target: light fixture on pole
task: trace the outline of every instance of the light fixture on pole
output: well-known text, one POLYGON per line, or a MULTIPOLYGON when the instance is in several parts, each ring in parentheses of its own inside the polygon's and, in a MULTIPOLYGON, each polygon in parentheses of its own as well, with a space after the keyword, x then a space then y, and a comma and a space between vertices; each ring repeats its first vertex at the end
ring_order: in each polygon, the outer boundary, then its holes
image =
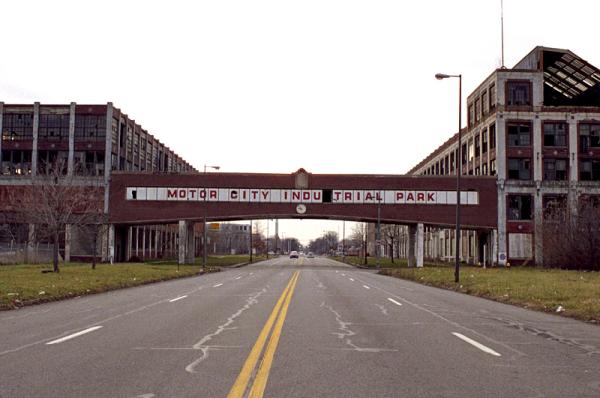
POLYGON ((457 153, 455 156, 456 186, 456 224, 455 239, 456 243, 455 248, 455 282, 458 283, 459 281, 460 245, 460 232, 461 228, 460 221, 460 184, 462 169, 462 159, 461 136, 461 126, 462 122, 461 118, 462 112, 462 74, 452 75, 437 73, 434 78, 440 80, 448 78, 459 78, 459 93, 458 116, 458 148, 457 153))
MULTIPOLYGON (((207 262, 207 204, 206 204, 208 193, 206 186, 206 182, 205 181, 204 194, 204 206, 203 229, 203 261, 202 265, 203 267, 203 271, 206 272, 207 262)), ((215 170, 219 170, 221 166, 204 165, 204 173, 205 175, 208 167, 215 170)))

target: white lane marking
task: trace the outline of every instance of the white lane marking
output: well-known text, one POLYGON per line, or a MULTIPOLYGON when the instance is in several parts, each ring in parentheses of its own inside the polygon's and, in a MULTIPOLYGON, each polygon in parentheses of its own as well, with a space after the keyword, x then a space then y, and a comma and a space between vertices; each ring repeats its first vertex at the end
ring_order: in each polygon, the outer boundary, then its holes
POLYGON ((349 278, 350 281, 354 282, 355 280, 353 278, 349 278))
POLYGON ((253 272, 250 272, 249 275, 253 275, 253 272))
POLYGON ((213 286, 214 287, 219 287, 223 285, 223 283, 220 283, 213 286))
POLYGON ((501 354, 500 354, 488 347, 474 340, 459 333, 453 332, 452 333, 453 335, 466 342, 485 352, 494 356, 501 356, 501 354))
POLYGON ((235 280, 238 280, 242 278, 241 276, 237 276, 239 277, 235 278, 235 280))
POLYGON ((60 343, 91 332, 96 330, 102 328, 102 326, 96 326, 89 328, 70 335, 51 341, 46 343, 46 345, 51 345, 60 343))
POLYGON ((403 304, 391 298, 388 298, 388 302, 389 301, 399 306, 403 306, 401 305, 403 304))
POLYGON ((345 276, 347 276, 343 273, 340 275, 345 276))
POLYGON ((370 289, 370 287, 366 285, 364 285, 362 286, 366 289, 370 289))
MULTIPOLYGON (((438 313, 437 313, 409 300, 381 287, 375 285, 374 288, 391 296, 402 300, 407 304, 417 309, 425 312, 457 328, 460 328, 468 331, 483 338, 491 341, 498 345, 503 347, 508 351, 512 352, 520 357, 525 357, 526 354, 501 341, 496 340, 478 331, 467 326, 451 320, 438 313)), ((368 281, 358 278, 356 279, 366 284, 368 281)), ((385 276, 379 276, 383 279, 389 280, 389 278, 385 276)), ((408 290, 409 289, 402 286, 396 286, 399 288, 408 290)), ((374 273, 371 275, 377 277, 374 273)), ((414 291, 412 288, 410 291, 414 291)))
POLYGON ((179 300, 183 299, 187 297, 187 295, 185 295, 169 300, 169 302, 175 302, 179 300))

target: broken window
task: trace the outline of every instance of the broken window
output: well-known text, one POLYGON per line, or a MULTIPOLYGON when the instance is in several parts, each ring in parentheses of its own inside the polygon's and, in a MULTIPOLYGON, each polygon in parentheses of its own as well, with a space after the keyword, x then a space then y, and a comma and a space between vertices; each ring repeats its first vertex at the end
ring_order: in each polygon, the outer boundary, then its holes
POLYGON ((579 177, 581 181, 600 181, 600 160, 583 160, 580 162, 579 173, 579 177))
POLYGON ((2 120, 2 141, 27 140, 33 139, 33 113, 4 113, 2 120))
POLYGON ((507 81, 507 87, 506 106, 527 106, 531 105, 531 83, 527 81, 507 81))
POLYGON ((508 220, 532 220, 532 196, 528 195, 509 195, 507 199, 507 216, 508 220))
POLYGON ((543 214, 545 220, 562 221, 566 220, 567 208, 567 195, 561 195, 553 194, 551 195, 543 195, 543 214))
POLYGON ((106 134, 106 117, 103 115, 76 114, 75 119, 75 141, 104 141, 106 134))
POLYGON ((484 116, 488 113, 489 109, 489 106, 487 93, 488 92, 484 91, 481 96, 481 99, 482 113, 484 116))
POLYGON ((557 147, 563 147, 567 146, 567 123, 563 122, 548 122, 543 124, 544 142, 543 141, 544 146, 557 147))
POLYGON ((62 174, 66 174, 68 165, 68 151, 42 150, 38 151, 37 166, 37 172, 40 174, 53 174, 55 171, 62 174))
POLYGON ((490 150, 493 149, 495 149, 496 145, 496 131, 495 124, 491 124, 489 127, 489 146, 490 150))
POLYGON ((69 114, 39 114, 38 138, 41 140, 60 141, 68 141, 69 137, 69 121, 70 117, 69 114))
POLYGON ((496 175, 496 160, 494 159, 490 161, 490 171, 489 175, 493 176, 496 175))
POLYGON ((473 104, 470 104, 468 107, 469 120, 468 121, 469 126, 473 126, 474 124, 474 111, 473 104))
POLYGON ((580 149, 582 152, 586 152, 590 150, 590 148, 600 148, 600 124, 590 123, 580 123, 579 128, 580 149))
POLYGON ((472 139, 468 141, 468 161, 471 162, 473 161, 474 157, 474 143, 472 139))
POLYGON ((519 180, 531 180, 531 160, 528 158, 508 158, 508 179, 519 180))
POLYGON ((531 145, 531 128, 529 123, 513 123, 508 124, 507 128, 508 140, 508 147, 526 147, 531 145))
POLYGON ((544 159, 544 180, 557 181, 562 181, 567 180, 567 159, 544 159))
POLYGON ((495 84, 491 84, 489 88, 489 107, 490 111, 494 110, 496 105, 496 89, 495 84))
POLYGON ((1 173, 5 175, 31 175, 31 162, 32 150, 2 150, 2 156, 1 173))
POLYGON ((481 153, 480 138, 478 134, 475 138, 474 144, 475 146, 475 156, 476 158, 480 156, 481 153))
POLYGON ((481 109, 480 104, 480 100, 481 99, 477 98, 474 103, 475 122, 478 122, 480 119, 480 113, 481 109))
POLYGON ((482 131, 482 136, 481 153, 483 154, 487 153, 488 143, 487 136, 488 138, 488 133, 486 129, 485 129, 483 130, 482 131))

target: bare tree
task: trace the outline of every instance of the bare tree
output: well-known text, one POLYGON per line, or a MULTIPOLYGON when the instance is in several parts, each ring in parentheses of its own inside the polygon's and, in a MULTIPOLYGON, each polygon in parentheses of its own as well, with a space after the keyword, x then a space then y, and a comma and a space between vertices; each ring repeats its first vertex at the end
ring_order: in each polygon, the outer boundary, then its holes
POLYGON ((398 244, 400 233, 400 226, 392 224, 382 225, 382 235, 386 242, 389 246, 390 252, 390 257, 392 264, 394 261, 394 250, 398 244))
POLYGON ((583 198, 580 202, 576 213, 570 213, 566 203, 557 203, 547 208, 544 214, 543 234, 544 260, 544 266, 571 269, 580 269, 600 271, 600 203, 583 198))
POLYGON ((102 204, 103 196, 98 186, 91 186, 87 178, 76 177, 65 174, 66 167, 63 161, 56 161, 41 168, 43 174, 31 178, 27 184, 14 189, 10 194, 9 206, 16 222, 22 224, 35 224, 35 236, 36 240, 45 239, 51 241, 53 246, 52 254, 53 272, 59 272, 59 248, 62 235, 65 231, 67 224, 77 228, 84 225, 102 224, 102 204))

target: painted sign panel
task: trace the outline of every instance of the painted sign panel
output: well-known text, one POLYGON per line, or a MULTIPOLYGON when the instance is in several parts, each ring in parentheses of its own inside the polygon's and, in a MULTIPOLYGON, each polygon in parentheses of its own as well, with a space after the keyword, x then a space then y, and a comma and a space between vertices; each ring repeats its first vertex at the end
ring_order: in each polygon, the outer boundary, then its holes
MULTIPOLYGON (((125 199, 135 201, 187 201, 230 202, 263 203, 324 203, 347 204, 416 204, 439 205, 456 205, 456 191, 373 190, 335 190, 264 189, 216 188, 127 187, 125 199)), ((479 194, 475 191, 461 191, 461 205, 479 205, 479 194)))

